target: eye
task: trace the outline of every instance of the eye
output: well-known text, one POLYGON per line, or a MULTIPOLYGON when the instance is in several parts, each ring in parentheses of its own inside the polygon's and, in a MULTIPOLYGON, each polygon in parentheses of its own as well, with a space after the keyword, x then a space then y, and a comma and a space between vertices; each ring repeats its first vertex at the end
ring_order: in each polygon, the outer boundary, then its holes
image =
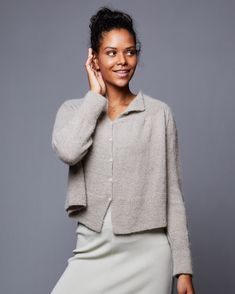
MULTIPOLYGON (((127 55, 131 56, 136 55, 137 51, 136 49, 133 49, 125 51, 127 52, 127 55)), ((107 51, 107 55, 112 56, 110 57, 114 57, 114 56, 116 53, 117 52, 113 50, 111 51, 107 51)))
POLYGON ((115 51, 109 51, 108 50, 107 55, 111 56, 115 56, 114 55, 110 55, 110 53, 115 53, 115 51))
POLYGON ((127 52, 131 53, 129 54, 131 55, 135 55, 137 51, 138 50, 128 50, 127 52))

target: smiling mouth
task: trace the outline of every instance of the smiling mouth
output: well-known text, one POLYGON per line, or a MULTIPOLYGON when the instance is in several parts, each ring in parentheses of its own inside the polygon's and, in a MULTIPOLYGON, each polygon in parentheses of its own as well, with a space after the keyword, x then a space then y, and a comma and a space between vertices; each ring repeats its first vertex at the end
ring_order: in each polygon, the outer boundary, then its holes
POLYGON ((120 77, 124 77, 128 76, 129 72, 131 71, 129 70, 116 70, 118 71, 113 71, 120 77))

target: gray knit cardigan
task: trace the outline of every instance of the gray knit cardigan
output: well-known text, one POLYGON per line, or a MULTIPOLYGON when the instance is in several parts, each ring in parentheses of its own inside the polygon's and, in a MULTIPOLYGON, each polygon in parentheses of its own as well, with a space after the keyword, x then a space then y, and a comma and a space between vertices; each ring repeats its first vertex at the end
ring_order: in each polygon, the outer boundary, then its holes
POLYGON ((125 234, 160 227, 166 227, 166 232, 172 252, 173 262, 173 276, 182 273, 189 273, 193 275, 191 249, 182 186, 181 163, 179 157, 178 139, 176 124, 171 108, 164 102, 145 94, 141 89, 128 106, 114 121, 110 119, 107 113, 108 107, 108 102, 107 98, 89 89, 84 97, 65 100, 58 109, 52 134, 52 147, 59 159, 68 165, 68 181, 65 205, 68 216, 97 232, 101 231, 105 214, 110 202, 112 202, 112 217, 113 233, 118 234, 125 234))

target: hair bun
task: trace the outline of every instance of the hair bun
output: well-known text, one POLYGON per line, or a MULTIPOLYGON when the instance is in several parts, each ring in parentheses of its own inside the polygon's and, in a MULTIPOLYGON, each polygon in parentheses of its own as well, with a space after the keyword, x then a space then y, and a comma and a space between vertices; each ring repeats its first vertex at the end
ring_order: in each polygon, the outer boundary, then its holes
POLYGON ((98 53, 103 35, 104 32, 108 32, 112 30, 113 29, 120 29, 122 28, 128 30, 133 37, 136 45, 137 42, 138 44, 137 54, 139 54, 140 50, 140 42, 136 40, 136 34, 133 27, 133 21, 130 15, 122 11, 118 10, 113 10, 106 6, 102 6, 97 12, 97 13, 90 18, 90 22, 89 26, 91 34, 90 37, 90 41, 91 45, 90 46, 94 51, 98 53))

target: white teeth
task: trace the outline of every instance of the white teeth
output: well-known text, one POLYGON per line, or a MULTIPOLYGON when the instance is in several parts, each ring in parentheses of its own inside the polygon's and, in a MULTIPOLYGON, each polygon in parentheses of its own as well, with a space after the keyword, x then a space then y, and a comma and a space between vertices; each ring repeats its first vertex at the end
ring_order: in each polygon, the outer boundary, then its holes
POLYGON ((117 74, 117 76, 122 77, 127 77, 129 72, 129 70, 119 70, 115 71, 117 74))

